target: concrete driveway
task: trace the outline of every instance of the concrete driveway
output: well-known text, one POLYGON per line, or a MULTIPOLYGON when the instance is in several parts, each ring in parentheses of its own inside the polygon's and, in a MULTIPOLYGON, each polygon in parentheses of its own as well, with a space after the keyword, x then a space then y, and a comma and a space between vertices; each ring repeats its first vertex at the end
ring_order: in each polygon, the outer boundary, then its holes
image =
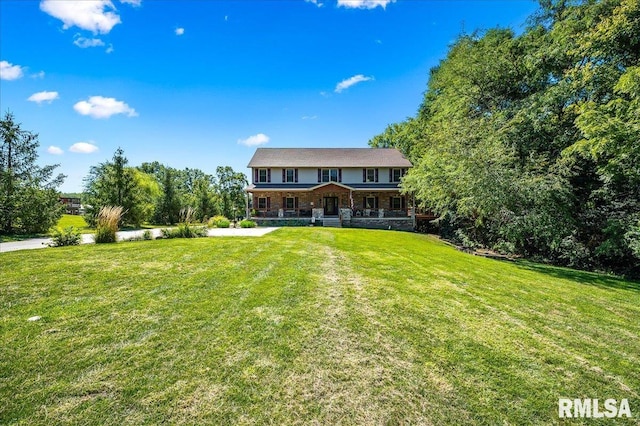
MULTIPOLYGON (((256 228, 217 228, 209 229, 208 234, 209 237, 223 237, 227 236, 246 237, 259 237, 278 229, 273 227, 258 227, 256 228)), ((45 248, 52 240, 49 238, 35 238, 21 241, 0 243, 0 253, 12 251, 45 248)), ((118 240, 125 240, 137 237, 141 237, 146 230, 136 230, 132 231, 121 231, 117 233, 118 240)), ((82 234, 82 244, 94 243, 93 234, 82 234)), ((148 229, 155 238, 161 235, 161 228, 148 229)))

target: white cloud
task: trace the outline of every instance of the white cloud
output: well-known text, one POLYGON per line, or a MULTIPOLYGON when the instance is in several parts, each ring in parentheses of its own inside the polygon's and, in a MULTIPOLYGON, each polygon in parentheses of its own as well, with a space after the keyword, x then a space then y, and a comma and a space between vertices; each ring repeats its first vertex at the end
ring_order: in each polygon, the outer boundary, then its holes
POLYGON ((120 0, 121 3, 125 4, 129 4, 135 6, 140 6, 142 1, 143 0, 120 0))
POLYGON ((385 9, 388 4, 396 1, 394 0, 338 0, 337 4, 339 8, 340 7, 351 8, 372 9, 379 6, 385 9))
POLYGON ((7 61, 0 61, 0 79, 5 80, 15 80, 21 78, 23 75, 23 69, 21 66, 12 64, 7 61))
POLYGON ((262 133, 259 133, 259 134, 251 136, 245 139, 240 139, 236 142, 239 144, 251 147, 252 146, 256 146, 263 145, 269 142, 270 138, 266 135, 262 133))
POLYGON ((183 35, 185 31, 184 28, 176 28, 175 30, 175 34, 179 36, 183 35))
POLYGON ((317 115, 312 115, 314 116, 304 116, 303 115, 302 120, 314 120, 318 118, 317 115))
POLYGON ((322 7, 325 5, 318 0, 305 0, 305 2, 311 3, 317 6, 318 7, 322 7))
POLYGON ((101 39, 95 38, 90 39, 77 35, 73 43, 74 44, 79 47, 82 48, 97 47, 104 46, 105 44, 101 39))
POLYGON ((56 155, 61 155, 65 152, 62 149, 56 146, 50 146, 46 149, 49 154, 56 155))
POLYGON ((35 93, 28 98, 27 100, 41 104, 42 102, 46 102, 50 103, 54 100, 59 98, 59 96, 58 92, 52 91, 53 92, 43 91, 41 92, 35 93))
POLYGON ((74 105, 74 110, 82 115, 88 115, 94 118, 108 118, 113 115, 120 114, 125 114, 130 117, 133 117, 138 115, 134 109, 130 107, 125 103, 114 98, 107 98, 100 96, 91 96, 88 101, 80 101, 74 105))
POLYGON ((43 79, 45 77, 45 73, 44 71, 40 71, 40 72, 33 74, 30 75, 31 78, 36 79, 43 79))
POLYGON ((113 46, 111 43, 108 48, 104 51, 108 54, 112 53, 114 50, 113 46))
POLYGON ((98 147, 95 145, 91 143, 85 142, 80 142, 73 144, 69 149, 69 151, 76 153, 89 154, 98 151, 98 147))
POLYGON ((113 27, 121 22, 120 18, 114 5, 110 0, 42 0, 40 4, 40 9, 44 12, 62 21, 65 30, 74 26, 86 30, 91 31, 95 34, 99 33, 106 34, 110 32, 113 27))
POLYGON ((374 77, 367 77, 361 74, 358 74, 342 81, 337 84, 335 90, 336 93, 340 93, 345 90, 352 86, 361 82, 364 82, 374 80, 374 77))

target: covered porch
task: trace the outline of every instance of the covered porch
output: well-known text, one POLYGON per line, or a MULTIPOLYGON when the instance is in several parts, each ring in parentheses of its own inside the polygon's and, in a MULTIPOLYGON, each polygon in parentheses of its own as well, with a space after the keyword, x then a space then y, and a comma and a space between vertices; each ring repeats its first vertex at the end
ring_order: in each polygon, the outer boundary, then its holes
POLYGON ((327 217, 341 218, 346 214, 351 218, 403 218, 411 217, 413 211, 410 197, 402 194, 396 188, 356 188, 338 183, 332 182, 301 190, 290 188, 279 190, 254 190, 249 191, 247 215, 255 219, 311 218, 320 219, 327 217))

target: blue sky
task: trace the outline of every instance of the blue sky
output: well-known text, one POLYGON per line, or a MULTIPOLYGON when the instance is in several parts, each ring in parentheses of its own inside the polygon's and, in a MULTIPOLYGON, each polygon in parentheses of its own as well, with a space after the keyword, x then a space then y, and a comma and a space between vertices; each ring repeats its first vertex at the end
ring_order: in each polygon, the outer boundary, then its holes
POLYGON ((368 141, 390 124, 415 114, 427 84, 429 69, 438 64, 460 32, 500 26, 522 31, 527 18, 538 8, 535 1, 317 0, 207 0, 75 0, 1 0, 0 5, 0 111, 12 111, 24 129, 39 133, 41 164, 60 163, 59 171, 69 176, 60 190, 68 192, 80 191, 89 167, 110 159, 118 146, 123 148, 131 166, 154 160, 176 168, 199 168, 212 175, 218 165, 228 165, 243 173, 256 147, 366 147, 368 141))

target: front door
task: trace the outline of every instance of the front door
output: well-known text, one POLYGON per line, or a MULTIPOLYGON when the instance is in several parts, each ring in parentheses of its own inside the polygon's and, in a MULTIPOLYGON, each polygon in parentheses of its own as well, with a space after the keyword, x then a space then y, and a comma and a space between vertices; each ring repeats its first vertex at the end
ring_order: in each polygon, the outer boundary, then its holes
POLYGON ((324 197, 324 215, 327 216, 334 216, 338 215, 338 197, 324 197))

